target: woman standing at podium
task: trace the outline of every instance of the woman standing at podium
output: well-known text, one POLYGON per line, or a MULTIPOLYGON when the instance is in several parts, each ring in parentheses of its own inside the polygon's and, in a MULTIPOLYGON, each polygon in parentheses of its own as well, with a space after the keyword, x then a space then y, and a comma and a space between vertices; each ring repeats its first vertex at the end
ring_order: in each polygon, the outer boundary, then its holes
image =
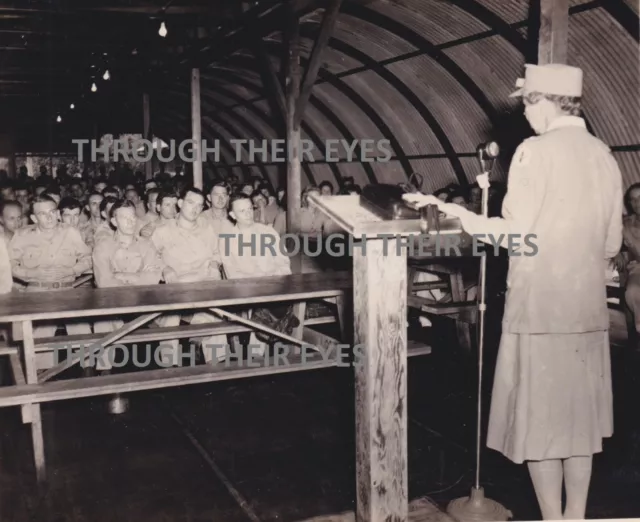
POLYGON ((613 414, 605 275, 607 262, 617 254, 622 244, 622 175, 607 146, 588 132, 584 120, 579 117, 583 74, 579 68, 556 64, 526 66, 525 78, 515 84, 521 88, 511 95, 523 97, 526 118, 537 135, 524 141, 516 150, 509 171, 507 191, 500 218, 488 218, 432 196, 408 194, 404 198, 421 206, 432 203, 445 213, 459 218, 466 233, 492 235, 496 242, 503 235, 502 246, 510 249, 506 302, 490 412, 487 445, 518 464, 526 461, 544 519, 584 519, 591 473, 592 455, 602 451, 602 441, 613 434, 613 414), (533 234, 534 251, 523 242, 527 234, 533 234), (564 478, 567 503, 563 513, 561 501, 564 478))

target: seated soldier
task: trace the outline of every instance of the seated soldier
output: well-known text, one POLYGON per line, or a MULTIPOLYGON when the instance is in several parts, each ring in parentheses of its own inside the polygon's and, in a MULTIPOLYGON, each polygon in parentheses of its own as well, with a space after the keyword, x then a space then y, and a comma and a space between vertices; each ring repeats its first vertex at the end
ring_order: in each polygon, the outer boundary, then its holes
POLYGON ((15 194, 13 186, 10 182, 5 181, 0 187, 0 200, 4 201, 15 200, 15 194))
POLYGON ((61 214, 62 222, 75 228, 79 231, 84 242, 89 246, 93 238, 90 235, 90 229, 87 227, 80 227, 80 219, 82 208, 82 204, 76 199, 72 197, 64 197, 61 201, 58 207, 61 214))
MULTIPOLYGON (((34 198, 31 218, 37 226, 17 230, 9 245, 9 250, 13 276, 22 280, 27 284, 26 291, 48 291, 72 288, 75 279, 92 268, 91 251, 82 240, 79 230, 59 222, 59 213, 55 201, 45 195, 34 198)), ((65 326, 69 335, 92 333, 87 322, 67 320, 65 326)), ((34 327, 34 337, 52 337, 56 331, 56 324, 48 324, 34 327)), ((36 356, 36 364, 39 369, 51 367, 54 363, 53 353, 41 353, 36 356)))
POLYGON ((233 195, 230 202, 230 217, 236 222, 226 233, 220 236, 220 249, 226 275, 231 279, 291 274, 289 257, 283 254, 280 248, 280 236, 273 227, 255 221, 253 205, 251 199, 243 193, 233 195), (270 247, 265 245, 273 245, 273 253, 270 247))
MULTIPOLYGON (((623 251, 618 254, 615 259, 615 265, 620 274, 620 282, 625 291, 625 303, 633 314, 636 332, 640 332, 640 183, 634 183, 626 190, 624 201, 628 214, 623 220, 623 251)), ((639 343, 636 349, 640 351, 640 336, 638 336, 639 343)))
MULTIPOLYGON (((0 241, 0 294, 5 294, 10 293, 13 287, 12 271, 10 259, 6 243, 4 241, 0 241)), ((7 339, 6 333, 4 334, 5 340, 7 339)))
MULTIPOLYGON (((204 206, 205 196, 199 189, 188 187, 178 202, 179 212, 174 224, 163 224, 155 229, 151 238, 164 264, 163 276, 166 284, 196 282, 221 279, 220 266, 220 257, 218 249, 218 237, 211 226, 204 219, 199 219, 204 206)), ((216 359, 221 360, 227 355, 226 335, 215 335, 201 340, 206 362, 214 361, 212 347, 215 347, 216 359)), ((180 365, 180 358, 178 340, 170 341, 171 353, 162 350, 162 364, 180 365)), ((201 324, 220 321, 214 316, 205 312, 194 313, 191 324, 201 324)), ((158 321, 162 326, 179 326, 180 316, 175 313, 160 317, 158 321)))
POLYGON ((89 218, 83 222, 82 218, 81 220, 80 227, 83 232, 87 245, 93 248, 94 245, 95 233, 97 229, 103 222, 100 210, 100 205, 104 198, 102 194, 98 192, 92 192, 88 198, 86 208, 89 218))
POLYGON ((228 218, 229 188, 225 182, 216 182, 213 186, 210 192, 210 198, 211 208, 202 212, 202 218, 208 220, 218 235, 226 230, 231 224, 228 218))
POLYGON ((175 219, 177 215, 178 208, 177 204, 178 200, 178 195, 171 191, 161 191, 157 197, 155 205, 159 215, 159 219, 148 223, 142 227, 139 233, 142 237, 151 237, 157 227, 168 225, 175 225, 175 219))
MULTIPOLYGON (((230 206, 230 216, 236 224, 220 237, 220 246, 225 274, 230 279, 250 278, 291 274, 290 261, 288 257, 282 253, 279 235, 273 227, 255 221, 253 204, 250 198, 241 192, 231 197, 230 206)), ((249 344, 252 349, 252 354, 263 355, 267 346, 263 343, 259 342, 255 334, 251 333, 249 344)), ((272 311, 281 316, 290 312, 290 307, 270 307, 272 311)), ((252 311, 253 316, 258 311, 252 311)))
POLYGON ((145 202, 147 209, 147 211, 143 217, 138 219, 136 227, 136 233, 140 234, 141 229, 148 224, 157 221, 160 217, 157 208, 157 201, 158 195, 160 191, 156 188, 151 188, 145 195, 145 202))
POLYGON ((31 204, 31 200, 28 187, 23 183, 19 183, 14 187, 15 200, 19 202, 23 209, 23 219, 22 226, 25 227, 29 225, 30 223, 29 213, 31 204))
POLYGON ((110 211, 113 205, 119 200, 111 196, 105 196, 100 204, 100 213, 102 220, 95 230, 93 242, 95 248, 101 240, 113 237, 114 231, 110 223, 110 211))
POLYGON ((272 225, 274 222, 269 222, 266 210, 267 204, 267 199, 261 191, 257 190, 253 192, 250 198, 254 207, 254 221, 257 223, 261 223, 267 225, 272 225))
POLYGON ((4 239, 7 244, 11 241, 16 231, 22 227, 23 221, 22 207, 17 201, 4 201, 0 203, 0 223, 2 227, 4 239))
POLYGON ((135 204, 136 210, 136 218, 140 219, 144 218, 147 212, 145 205, 137 189, 132 185, 128 186, 125 192, 125 198, 135 204))
MULTIPOLYGON (((152 242, 135 234, 136 222, 135 205, 127 200, 120 200, 113 205, 110 212, 110 221, 116 230, 113 236, 105 238, 99 242, 93 252, 94 278, 97 288, 138 285, 156 285, 162 280, 162 263, 152 242)), ((102 320, 95 323, 94 328, 95 333, 103 333, 113 331, 123 326, 123 320, 102 320)), ((111 369, 111 354, 107 348, 98 360, 97 369, 102 370, 106 373, 111 369)))

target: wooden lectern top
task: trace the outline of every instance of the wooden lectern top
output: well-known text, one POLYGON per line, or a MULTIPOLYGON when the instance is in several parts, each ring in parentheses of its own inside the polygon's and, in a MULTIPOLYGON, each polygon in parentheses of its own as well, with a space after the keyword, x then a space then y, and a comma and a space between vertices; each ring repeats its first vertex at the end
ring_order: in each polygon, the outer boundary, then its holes
MULTIPOLYGON (((359 195, 319 196, 309 194, 309 203, 316 207, 351 235, 358 237, 375 238, 385 234, 405 236, 425 234, 421 229, 420 220, 389 220, 381 217, 361 205, 359 195)), ((440 219, 440 234, 459 234, 463 232, 460 222, 457 218, 440 219)), ((428 234, 436 234, 436 231, 429 231, 428 234)))

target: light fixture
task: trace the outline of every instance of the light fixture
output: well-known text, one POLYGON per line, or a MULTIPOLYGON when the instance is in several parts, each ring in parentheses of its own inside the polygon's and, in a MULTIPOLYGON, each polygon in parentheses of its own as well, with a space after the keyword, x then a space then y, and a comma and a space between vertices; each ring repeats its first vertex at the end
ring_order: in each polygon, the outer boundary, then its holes
POLYGON ((97 87, 95 83, 96 82, 94 82, 91 87, 91 91, 94 92, 98 91, 97 90, 97 87))
POLYGON ((104 81, 105 80, 109 80, 110 79, 110 75, 108 70, 106 70, 103 76, 104 81))
POLYGON ((62 116, 58 115, 56 120, 58 123, 62 121, 61 117, 62 116))
POLYGON ((74 109, 75 107, 75 106, 72 102, 70 105, 70 109, 74 109))
POLYGON ((166 36, 168 33, 166 26, 164 21, 163 21, 158 32, 158 34, 162 37, 166 37, 166 36))

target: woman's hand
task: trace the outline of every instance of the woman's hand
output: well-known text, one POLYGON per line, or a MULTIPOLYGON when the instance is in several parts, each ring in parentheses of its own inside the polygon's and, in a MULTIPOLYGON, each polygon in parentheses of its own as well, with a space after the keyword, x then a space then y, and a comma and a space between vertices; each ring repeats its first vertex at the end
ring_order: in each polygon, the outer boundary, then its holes
POLYGON ((402 196, 407 203, 417 209, 421 208, 428 205, 436 205, 440 211, 448 215, 459 217, 462 213, 467 212, 465 208, 459 205, 451 203, 446 203, 435 196, 416 193, 407 193, 402 196))

